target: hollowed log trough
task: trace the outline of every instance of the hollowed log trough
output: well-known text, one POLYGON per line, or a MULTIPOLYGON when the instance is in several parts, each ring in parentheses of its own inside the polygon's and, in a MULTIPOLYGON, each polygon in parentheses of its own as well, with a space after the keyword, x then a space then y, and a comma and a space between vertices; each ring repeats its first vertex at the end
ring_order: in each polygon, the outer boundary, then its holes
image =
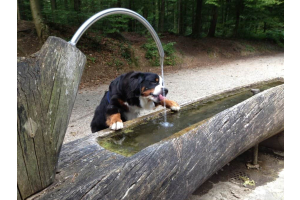
MULTIPOLYGON (((109 132, 100 132, 67 144, 62 147, 55 182, 47 188, 28 199, 185 199, 198 187, 213 174, 237 156, 258 143, 282 131, 284 127, 284 85, 280 85, 262 92, 236 105, 217 114, 210 118, 193 125, 167 138, 144 149, 130 157, 125 157, 102 148, 97 142, 98 137, 109 132)), ((131 126, 133 122, 129 122, 126 126, 131 126)))

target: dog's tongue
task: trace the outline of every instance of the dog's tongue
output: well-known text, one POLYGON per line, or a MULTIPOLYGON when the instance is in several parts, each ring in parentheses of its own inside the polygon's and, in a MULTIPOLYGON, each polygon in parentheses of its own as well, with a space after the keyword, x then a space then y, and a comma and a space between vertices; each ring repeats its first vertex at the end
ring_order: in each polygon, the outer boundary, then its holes
POLYGON ((160 101, 164 100, 166 98, 160 94, 159 93, 159 97, 158 97, 160 101))

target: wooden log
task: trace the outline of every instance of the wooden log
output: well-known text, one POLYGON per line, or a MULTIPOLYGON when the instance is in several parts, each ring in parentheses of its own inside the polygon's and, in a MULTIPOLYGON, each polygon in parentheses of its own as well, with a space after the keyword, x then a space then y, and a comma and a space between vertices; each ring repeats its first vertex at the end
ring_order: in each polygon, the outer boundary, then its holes
POLYGON ((27 58, 18 57, 17 72, 17 93, 18 97, 17 106, 18 113, 17 120, 18 133, 17 148, 18 169, 17 173, 18 179, 18 192, 23 199, 43 189, 52 183, 55 177, 56 168, 59 154, 76 96, 81 77, 86 60, 85 55, 76 48, 60 38, 53 37, 49 37, 39 52, 36 53, 27 58))
POLYGON ((131 157, 125 157, 102 148, 97 142, 98 134, 93 134, 85 138, 64 145, 59 159, 58 170, 55 183, 28 199, 136 199, 184 199, 213 174, 237 156, 261 141, 283 130, 284 126, 284 86, 280 85, 260 93, 204 121, 200 122, 140 151, 131 157))

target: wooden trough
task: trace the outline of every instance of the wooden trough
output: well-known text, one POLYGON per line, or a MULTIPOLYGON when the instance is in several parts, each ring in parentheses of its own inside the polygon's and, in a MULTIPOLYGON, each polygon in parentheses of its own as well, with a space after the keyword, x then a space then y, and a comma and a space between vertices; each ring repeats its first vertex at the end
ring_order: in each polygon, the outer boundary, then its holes
MULTIPOLYGON (((61 146, 63 140, 77 92, 80 79, 85 62, 85 56, 77 49, 63 40, 51 36, 41 50, 29 58, 18 58, 18 189, 18 199, 141 199, 185 199, 198 187, 214 173, 237 156, 258 143, 283 130, 284 126, 284 85, 280 85, 264 91, 248 99, 209 118, 194 124, 162 140, 143 149, 130 157, 123 156, 105 149, 98 144, 98 138, 114 133, 108 129, 61 146)), ((250 85, 200 99, 196 102, 203 102, 234 94, 246 89, 251 89, 250 85)), ((160 116, 161 111, 125 123, 125 129, 160 116)))

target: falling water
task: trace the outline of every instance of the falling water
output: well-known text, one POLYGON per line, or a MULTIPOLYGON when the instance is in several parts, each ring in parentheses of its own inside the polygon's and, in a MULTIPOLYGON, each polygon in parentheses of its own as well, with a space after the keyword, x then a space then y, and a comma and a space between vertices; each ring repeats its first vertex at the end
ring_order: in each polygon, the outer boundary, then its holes
MULTIPOLYGON (((171 127, 174 125, 171 123, 167 122, 167 112, 165 102, 164 100, 164 122, 161 122, 160 124, 165 127, 171 127)), ((166 87, 164 80, 164 76, 163 67, 164 57, 160 57, 161 71, 161 73, 163 81, 163 87, 166 87)), ((165 90, 163 90, 163 94, 164 98, 166 96, 165 94, 165 90)))

